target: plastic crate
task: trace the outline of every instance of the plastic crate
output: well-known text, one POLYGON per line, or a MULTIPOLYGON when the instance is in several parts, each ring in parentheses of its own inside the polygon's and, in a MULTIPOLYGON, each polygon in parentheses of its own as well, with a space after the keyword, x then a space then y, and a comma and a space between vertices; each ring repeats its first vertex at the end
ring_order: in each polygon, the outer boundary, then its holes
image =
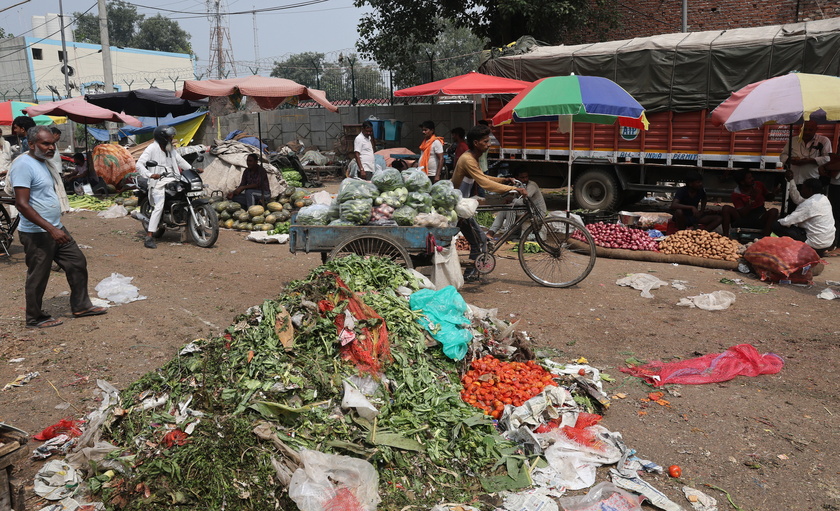
POLYGON ((583 220, 584 224, 592 224, 601 222, 606 223, 616 223, 619 217, 615 214, 606 214, 599 212, 594 212, 592 213, 579 213, 579 215, 583 220))

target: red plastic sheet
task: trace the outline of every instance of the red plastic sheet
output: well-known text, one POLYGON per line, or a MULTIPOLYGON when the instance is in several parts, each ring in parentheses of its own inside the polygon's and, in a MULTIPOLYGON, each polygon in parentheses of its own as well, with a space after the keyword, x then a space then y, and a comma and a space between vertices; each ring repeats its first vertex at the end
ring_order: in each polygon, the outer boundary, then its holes
POLYGON ((77 437, 83 435, 80 426, 84 424, 85 421, 68 419, 63 419, 58 422, 46 428, 39 433, 33 436, 34 440, 43 441, 49 440, 59 435, 66 434, 72 437, 77 437))
POLYGON ((772 353, 759 354, 755 347, 749 344, 741 344, 730 348, 722 353, 710 354, 697 358, 668 363, 654 361, 644 365, 620 368, 621 371, 643 379, 655 386, 661 386, 667 384, 698 384, 719 382, 731 380, 737 376, 756 376, 764 374, 775 374, 781 371, 784 361, 780 356, 772 353))

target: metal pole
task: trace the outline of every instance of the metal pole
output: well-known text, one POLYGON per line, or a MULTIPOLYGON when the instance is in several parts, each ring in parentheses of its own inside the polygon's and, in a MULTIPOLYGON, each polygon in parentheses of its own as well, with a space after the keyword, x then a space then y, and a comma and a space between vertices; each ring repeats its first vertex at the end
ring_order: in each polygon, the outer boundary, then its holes
MULTIPOLYGON (((114 92, 110 46, 107 9, 105 0, 97 0, 100 35, 100 39, 102 55, 104 89, 106 93, 114 92)), ((105 122, 109 133, 109 139, 115 138, 117 131, 116 123, 112 122, 105 122)))
POLYGON ((567 182, 567 213, 571 210, 572 180, 572 167, 574 158, 573 154, 574 146, 574 120, 570 119, 569 139, 570 137, 569 148, 570 148, 568 161, 567 182))
POLYGON ((688 0, 682 0, 682 25, 681 32, 685 33, 688 32, 688 0))
MULTIPOLYGON (((69 78, 69 65, 65 34, 65 27, 62 0, 59 0, 60 32, 61 36, 63 63, 63 71, 67 98, 69 98, 71 93, 69 78)), ((70 147, 71 151, 75 152, 75 125, 68 117, 68 123, 70 135, 70 147)), ((32 98, 37 101, 36 97, 32 98)))

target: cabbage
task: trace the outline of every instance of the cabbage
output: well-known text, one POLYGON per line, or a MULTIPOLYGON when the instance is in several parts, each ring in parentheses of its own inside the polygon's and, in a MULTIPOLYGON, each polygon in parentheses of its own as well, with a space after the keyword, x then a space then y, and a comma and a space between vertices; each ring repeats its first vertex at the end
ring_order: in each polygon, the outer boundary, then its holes
POLYGON ((375 174, 371 180, 372 183, 377 186, 378 189, 383 192, 394 190, 403 186, 403 180, 400 171, 392 168, 386 168, 386 169, 375 174))
POLYGON ((340 207, 340 219, 358 225, 366 224, 371 219, 371 212, 372 202, 368 199, 354 199, 342 203, 340 207))
POLYGON ((431 196, 433 205, 436 209, 441 210, 450 211, 454 209, 462 197, 459 191, 454 189, 450 180, 441 180, 434 184, 429 192, 431 196))
POLYGON ((392 218, 398 225, 403 226, 410 226, 414 225, 414 221, 418 214, 415 209, 410 207, 405 206, 398 209, 393 213, 392 218))
POLYGON ((326 225, 329 221, 328 212, 329 214, 329 206, 320 204, 314 204, 316 205, 306 206, 300 209, 296 218, 296 223, 299 225, 326 225))
POLYGON ((432 198, 428 193, 414 192, 410 192, 404 205, 414 208, 420 213, 428 213, 432 211, 432 198))
POLYGON ((380 196, 376 198, 374 202, 376 205, 387 204, 396 209, 403 206, 409 195, 408 191, 404 186, 391 191, 383 192, 380 196))
POLYGON ((376 186, 369 182, 357 179, 347 178, 342 181, 337 197, 338 202, 343 203, 350 200, 361 199, 373 199, 378 193, 376 186))
POLYGON ((410 168, 405 171, 402 174, 403 181, 409 192, 429 192, 431 186, 431 182, 426 174, 416 168, 410 168))

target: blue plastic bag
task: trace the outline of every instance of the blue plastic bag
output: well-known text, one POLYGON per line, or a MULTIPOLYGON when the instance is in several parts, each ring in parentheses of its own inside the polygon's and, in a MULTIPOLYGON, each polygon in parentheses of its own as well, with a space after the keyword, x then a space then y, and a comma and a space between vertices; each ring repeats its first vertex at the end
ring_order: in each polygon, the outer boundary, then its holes
POLYGON ((448 357, 454 360, 461 360, 467 354, 468 344, 473 337, 470 327, 470 321, 466 316, 468 306, 462 297, 453 286, 447 286, 440 290, 421 289, 410 296, 410 309, 423 311, 426 320, 420 320, 421 325, 443 346, 443 353, 448 357))

